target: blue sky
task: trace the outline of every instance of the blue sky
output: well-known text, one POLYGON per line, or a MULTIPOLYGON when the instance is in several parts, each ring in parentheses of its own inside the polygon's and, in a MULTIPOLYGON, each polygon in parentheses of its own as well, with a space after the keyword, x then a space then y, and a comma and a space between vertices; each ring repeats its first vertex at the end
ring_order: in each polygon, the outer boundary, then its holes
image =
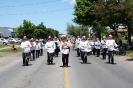
POLYGON ((72 21, 72 20, 74 17, 72 14, 74 13, 74 9, 73 9, 75 4, 75 0, 0 0, 0 27, 10 27, 14 28, 19 26, 23 24, 23 21, 24 19, 32 22, 33 24, 37 25, 41 23, 42 22, 44 22, 44 25, 48 28, 52 28, 59 31, 61 33, 66 33, 67 23, 71 24, 75 24, 72 21))

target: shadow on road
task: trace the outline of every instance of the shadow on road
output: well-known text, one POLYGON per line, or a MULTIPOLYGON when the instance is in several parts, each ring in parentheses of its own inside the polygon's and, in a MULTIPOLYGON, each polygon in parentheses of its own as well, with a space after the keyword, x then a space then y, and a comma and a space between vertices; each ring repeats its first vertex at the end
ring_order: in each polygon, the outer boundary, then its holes
POLYGON ((46 65, 56 65, 56 63, 49 63, 51 64, 46 63, 46 65))
POLYGON ((24 66, 31 66, 33 64, 29 64, 27 65, 21 65, 24 66))
POLYGON ((124 60, 126 61, 133 61, 133 58, 129 59, 124 60))
POLYGON ((64 65, 58 67, 64 67, 62 68, 67 67, 72 67, 70 66, 62 66, 64 65))
POLYGON ((117 65, 116 64, 118 63, 114 63, 112 64, 108 62, 105 62, 105 64, 117 65))
POLYGON ((93 64, 89 62, 86 63, 80 62, 78 63, 85 64, 93 64))

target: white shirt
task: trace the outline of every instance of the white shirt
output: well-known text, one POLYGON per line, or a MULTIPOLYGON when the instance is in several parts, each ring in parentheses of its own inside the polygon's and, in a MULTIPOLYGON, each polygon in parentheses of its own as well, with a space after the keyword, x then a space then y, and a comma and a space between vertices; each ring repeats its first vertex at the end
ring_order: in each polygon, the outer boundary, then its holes
POLYGON ((80 47, 83 52, 88 51, 91 46, 90 45, 87 40, 82 40, 80 44, 81 44, 80 47))
POLYGON ((108 39, 106 43, 108 50, 109 51, 113 51, 115 46, 116 48, 117 46, 117 45, 115 41, 116 40, 111 39, 109 41, 108 39))
POLYGON ((36 42, 36 45, 35 50, 40 50, 41 47, 39 42, 36 42))
POLYGON ((60 46, 60 42, 57 38, 56 40, 55 38, 54 43, 57 43, 59 48, 60 46))
POLYGON ((34 42, 31 42, 32 47, 29 49, 34 50, 35 50, 36 44, 35 40, 34 42))
POLYGON ((40 49, 43 49, 43 42, 41 40, 40 45, 40 49))
POLYGON ((99 40, 95 41, 95 47, 96 49, 100 49, 100 46, 101 44, 99 40))
POLYGON ((69 54, 70 50, 69 50, 71 45, 70 44, 70 43, 66 41, 62 42, 64 41, 61 41, 61 45, 60 49, 63 54, 69 54))
POLYGON ((30 50, 31 44, 28 40, 26 40, 22 42, 20 47, 22 48, 22 52, 25 53, 25 51, 30 50))
POLYGON ((76 47, 79 48, 80 48, 80 43, 81 39, 79 38, 77 38, 76 41, 76 47))
POLYGON ((107 48, 106 41, 107 40, 103 40, 101 41, 102 47, 103 48, 107 48))
POLYGON ((55 41, 52 41, 48 40, 45 45, 45 49, 47 49, 47 52, 52 53, 53 53, 56 47, 55 43, 53 42, 55 41))

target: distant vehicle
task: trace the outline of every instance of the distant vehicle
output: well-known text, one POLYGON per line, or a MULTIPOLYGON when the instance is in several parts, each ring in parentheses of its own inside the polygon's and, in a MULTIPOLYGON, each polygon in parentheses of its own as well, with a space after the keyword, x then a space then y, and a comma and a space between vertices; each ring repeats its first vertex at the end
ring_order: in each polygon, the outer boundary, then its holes
POLYGON ((8 42, 12 42, 17 43, 19 42, 14 38, 10 38, 9 37, 8 42))
POLYGON ((5 45, 9 44, 8 40, 4 39, 5 38, 0 38, 0 43, 4 44, 5 45))
POLYGON ((15 38, 15 40, 19 43, 21 43, 22 39, 20 38, 15 38))

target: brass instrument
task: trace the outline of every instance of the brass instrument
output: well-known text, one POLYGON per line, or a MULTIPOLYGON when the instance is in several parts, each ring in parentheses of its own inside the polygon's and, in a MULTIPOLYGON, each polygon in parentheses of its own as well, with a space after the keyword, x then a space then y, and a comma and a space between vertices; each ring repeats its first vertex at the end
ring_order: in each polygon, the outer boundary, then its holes
POLYGON ((31 47, 35 46, 34 45, 32 41, 30 41, 31 47))

